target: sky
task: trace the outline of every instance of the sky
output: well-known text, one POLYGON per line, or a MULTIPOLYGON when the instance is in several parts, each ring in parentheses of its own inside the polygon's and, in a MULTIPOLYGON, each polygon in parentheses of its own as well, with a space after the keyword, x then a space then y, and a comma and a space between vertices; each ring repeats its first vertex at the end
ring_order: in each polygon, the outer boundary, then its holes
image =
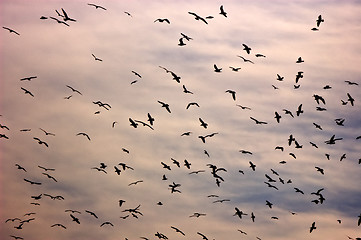
POLYGON ((92 240, 99 239, 203 239, 254 239, 271 240, 302 239, 355 239, 361 236, 361 226, 357 226, 361 213, 361 118, 361 69, 361 21, 359 1, 235 1, 163 1, 128 0, 118 1, 4 0, 0 4, 1 39, 0 82, 0 239, 22 238, 27 240, 58 239, 92 240), (74 21, 64 21, 62 8, 74 21), (320 14, 323 20, 317 28, 316 21, 320 14), (207 21, 195 20, 193 12, 207 21), (334 134, 335 144, 327 144, 334 134), (88 3, 99 5, 107 10, 96 8, 88 3), (153 126, 148 119, 148 113, 154 120, 153 126), (227 15, 220 15, 221 5, 227 15), (238 216, 235 209, 245 213, 238 216), (235 100, 228 89, 235 92, 235 100), (222 70, 216 73, 214 65, 222 70), (161 103, 168 104, 170 112, 161 103), (314 222, 316 229, 309 230, 314 222), (303 111, 297 116, 298 107, 303 111), (206 136, 204 143, 199 136, 206 136), (248 54, 244 46, 251 48, 248 54), (303 76, 296 81, 298 73, 303 76), (191 164, 188 170, 185 161, 191 164), (174 76, 180 77, 178 84, 174 76), (281 118, 276 120, 276 112, 281 118))

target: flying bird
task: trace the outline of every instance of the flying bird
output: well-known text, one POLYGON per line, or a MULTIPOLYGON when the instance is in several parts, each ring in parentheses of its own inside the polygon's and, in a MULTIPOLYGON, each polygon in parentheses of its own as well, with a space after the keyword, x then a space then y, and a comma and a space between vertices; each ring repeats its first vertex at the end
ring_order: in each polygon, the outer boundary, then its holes
POLYGON ((194 93, 190 91, 185 87, 187 86, 183 85, 183 92, 187 94, 187 93, 192 94, 194 93))
POLYGON ((91 54, 93 57, 95 61, 103 61, 103 60, 97 57, 93 54, 91 54))
POLYGON ((33 79, 37 78, 37 76, 31 76, 29 77, 21 78, 20 81, 26 81, 24 80, 31 81, 33 79))
POLYGON ((224 10, 223 5, 221 5, 220 8, 220 13, 218 14, 224 15, 222 16, 227 17, 227 14, 224 10))
POLYGON ((87 5, 95 7, 97 10, 98 8, 101 9, 106 10, 106 8, 102 7, 102 6, 90 3, 87 4, 87 5))
POLYGON ((23 90, 25 94, 28 94, 33 97, 35 96, 28 90, 22 87, 20 88, 23 90))
POLYGON ((248 53, 246 54, 250 54, 251 48, 245 44, 242 44, 244 48, 242 49, 244 50, 248 53))
POLYGON ((233 90, 226 90, 226 93, 230 93, 234 101, 236 101, 236 92, 233 90))
POLYGON ((249 62, 253 64, 254 64, 254 62, 250 60, 245 58, 242 56, 238 55, 239 58, 240 56, 241 60, 242 58, 244 62, 249 62))
POLYGON ((72 91, 77 93, 81 95, 83 94, 79 91, 68 85, 65 86, 67 87, 72 90, 72 91))
POLYGON ((55 136, 55 134, 53 133, 48 132, 41 128, 38 128, 46 134, 44 135, 48 135, 55 136))
POLYGON ((161 22, 165 22, 169 24, 170 24, 170 23, 169 19, 165 18, 162 19, 160 18, 157 19, 153 22, 158 22, 156 21, 163 23, 161 22))
POLYGON ((354 101, 356 100, 353 99, 349 93, 347 93, 348 99, 347 101, 350 102, 351 105, 354 106, 354 101))
POLYGON ((17 35, 21 35, 19 33, 14 30, 7 27, 2 27, 7 30, 11 33, 13 33, 17 35))
POLYGON ((159 102, 162 106, 163 107, 170 113, 171 113, 171 111, 169 105, 169 104, 162 102, 158 100, 158 104, 159 102))
POLYGON ((47 148, 48 146, 49 145, 45 142, 36 137, 33 138, 33 139, 38 141, 38 144, 41 144, 39 145, 44 144, 47 148))
POLYGON ((321 15, 319 15, 316 21, 317 27, 319 27, 322 21, 323 23, 324 21, 324 20, 321 15))
POLYGON ((296 62, 297 63, 303 63, 305 61, 301 58, 303 57, 299 57, 296 62))
POLYGON ((72 21, 76 22, 76 20, 68 17, 68 15, 64 9, 63 8, 61 9, 63 13, 63 20, 66 21, 72 21))
POLYGON ((255 121, 256 124, 260 124, 260 125, 264 124, 268 124, 266 123, 268 122, 260 121, 252 117, 249 118, 252 119, 254 121, 255 121))
POLYGON ((214 71, 218 73, 220 73, 222 70, 222 68, 218 68, 216 64, 214 64, 214 71))
POLYGON ((41 183, 39 182, 35 182, 24 178, 24 181, 30 183, 32 185, 41 185, 41 183))
POLYGON ((189 102, 186 108, 187 109, 189 109, 190 106, 195 106, 200 107, 198 103, 194 102, 190 102, 190 104, 189 102))
POLYGON ((204 122, 200 117, 199 120, 201 123, 200 127, 201 126, 204 127, 206 129, 208 127, 208 123, 204 122))
POLYGON ((278 121, 276 122, 280 123, 281 116, 277 113, 279 112, 275 112, 275 117, 274 118, 278 121))
POLYGON ((313 222, 310 228, 310 233, 312 233, 312 231, 316 229, 315 222, 313 222))
POLYGON ((52 19, 56 21, 57 23, 62 24, 63 24, 69 27, 70 25, 69 24, 54 17, 50 17, 50 19, 52 19))
POLYGON ((298 116, 305 111, 302 110, 302 105, 301 103, 298 107, 297 111, 296 112, 297 117, 298 116))
POLYGON ((188 12, 189 14, 194 16, 196 20, 198 20, 202 21, 206 24, 208 24, 208 23, 204 18, 200 16, 195 13, 191 12, 188 12))
POLYGON ((91 140, 88 134, 87 134, 83 132, 79 132, 81 133, 77 133, 76 136, 81 136, 79 135, 85 136, 90 142, 91 140))
POLYGON ((173 226, 170 227, 173 229, 177 232, 183 235, 184 236, 185 236, 184 232, 173 226))

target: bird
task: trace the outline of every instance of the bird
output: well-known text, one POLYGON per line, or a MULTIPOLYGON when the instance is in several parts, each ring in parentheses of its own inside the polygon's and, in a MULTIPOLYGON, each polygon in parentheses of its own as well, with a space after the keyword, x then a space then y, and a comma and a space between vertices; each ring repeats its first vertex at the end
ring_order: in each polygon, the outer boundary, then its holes
POLYGON ((180 162, 173 158, 171 158, 173 164, 175 164, 179 169, 180 167, 180 162))
POLYGON ((266 204, 269 208, 273 208, 272 207, 273 204, 267 200, 266 199, 266 204))
POLYGON ((20 88, 23 90, 25 94, 28 94, 33 97, 35 96, 28 90, 22 87, 20 88))
MULTIPOLYGON (((192 40, 194 39, 190 37, 183 33, 180 33, 182 37, 188 41, 192 40)), ((165 70, 167 71, 166 68, 165 70)))
POLYGON ((14 165, 18 168, 16 169, 23 170, 25 172, 27 172, 25 168, 24 168, 18 164, 16 164, 14 165))
POLYGON ((241 60, 242 58, 244 62, 249 62, 253 64, 254 64, 254 62, 250 60, 245 58, 242 56, 238 55, 239 58, 240 56, 241 60))
POLYGON ((143 180, 137 180, 137 181, 129 183, 128 186, 134 185, 138 185, 136 184, 144 182, 143 180))
POLYGON ((283 110, 285 113, 286 114, 290 115, 293 119, 294 117, 294 116, 291 111, 287 110, 288 109, 283 109, 283 110))
POLYGON ((147 115, 148 119, 146 120, 151 124, 149 125, 153 126, 155 120, 151 115, 149 112, 147 115))
POLYGON ((232 71, 237 72, 242 68, 238 67, 233 67, 231 66, 229 67, 232 71))
POLYGON ((163 23, 161 22, 166 22, 166 23, 170 24, 170 20, 166 18, 159 18, 157 19, 153 22, 158 22, 156 21, 163 23))
POLYGON ((46 173, 41 173, 46 176, 50 179, 54 180, 56 182, 58 181, 52 176, 46 173))
POLYGON ((222 16, 227 17, 227 14, 224 10, 223 5, 221 5, 220 8, 220 13, 218 14, 224 15, 222 16))
POLYGON ((275 112, 275 117, 274 118, 278 121, 276 122, 280 123, 281 116, 277 113, 279 112, 275 112))
POLYGON ((254 121, 255 121, 256 124, 260 124, 260 125, 264 124, 268 124, 266 123, 268 122, 260 121, 252 117, 249 118, 252 119, 254 121))
POLYGON ((48 135, 55 136, 55 134, 53 133, 48 132, 41 128, 38 128, 46 134, 44 135, 48 135))
POLYGON ((359 84, 356 82, 352 82, 348 80, 347 80, 343 82, 349 83, 347 84, 349 85, 354 85, 358 86, 359 84))
POLYGON ((68 17, 68 15, 64 9, 63 8, 61 9, 63 13, 63 20, 66 21, 74 21, 74 22, 77 20, 68 17))
POLYGON ((183 235, 184 236, 185 236, 184 232, 173 226, 170 227, 173 229, 177 232, 183 235))
POLYGON ((185 46, 186 45, 183 40, 183 38, 179 38, 179 41, 178 46, 185 46))
POLYGON ((159 102, 162 106, 163 107, 170 113, 171 113, 171 111, 169 105, 169 104, 162 102, 158 100, 158 104, 159 102))
POLYGON ((153 130, 155 129, 150 125, 142 121, 136 120, 134 120, 134 122, 142 124, 144 126, 146 126, 153 130))
POLYGON ((132 127, 137 128, 138 124, 131 118, 129 118, 130 124, 131 122, 130 126, 134 126, 132 127))
POLYGON ((114 226, 111 222, 107 221, 105 222, 104 222, 99 226, 102 227, 105 225, 109 225, 113 227, 114 226))
POLYGON ((194 102, 190 102, 190 104, 189 102, 186 108, 187 109, 189 109, 190 106, 195 106, 200 107, 198 103, 194 102))
POLYGON ((319 167, 315 166, 315 167, 319 173, 320 172, 323 176, 324 174, 324 169, 323 169, 319 167))
POLYGON ((164 168, 170 170, 171 170, 171 167, 165 163, 163 162, 161 162, 161 164, 163 167, 164 168))
POLYGON ((201 236, 202 236, 202 239, 207 240, 209 239, 203 234, 199 232, 196 233, 201 236))
POLYGON ((279 75, 278 73, 277 75, 277 79, 275 80, 282 81, 284 80, 284 77, 279 75))
POLYGON ((17 35, 21 35, 16 31, 7 27, 2 26, 4 27, 3 28, 7 30, 11 33, 13 33, 17 35))
POLYGON ((95 167, 90 168, 96 170, 100 172, 105 172, 103 173, 107 174, 107 171, 101 168, 95 167))
POLYGON ((254 171, 255 171, 256 165, 254 164, 250 161, 249 160, 250 168, 254 171))
POLYGON ((200 117, 199 120, 201 123, 200 127, 201 126, 204 127, 206 130, 208 126, 208 123, 204 122, 200 117))
POLYGON ((186 87, 185 85, 181 86, 183 87, 183 92, 186 93, 193 94, 193 92, 189 91, 186 87))
POLYGON ((244 231, 237 229, 239 232, 245 235, 246 235, 248 234, 244 231))
POLYGON ((102 6, 90 3, 87 4, 87 5, 95 7, 97 10, 98 8, 101 9, 106 10, 106 8, 102 7, 102 6))
POLYGON ((50 17, 50 19, 52 19, 56 21, 57 23, 62 24, 63 24, 69 27, 70 25, 69 24, 54 17, 50 17))
POLYGON ((204 22, 205 24, 209 24, 208 23, 204 18, 200 16, 195 13, 191 12, 188 12, 189 14, 194 16, 195 18, 195 20, 199 20, 204 22))
POLYGON ((260 53, 254 55, 257 57, 261 57, 265 58, 266 56, 262 54, 258 54, 260 53))
POLYGON ((230 93, 232 97, 233 100, 236 101, 236 92, 233 90, 227 90, 224 92, 229 93, 230 93))
POLYGON ((246 150, 239 150, 239 152, 241 152, 243 154, 247 154, 251 155, 254 154, 250 151, 246 150))
POLYGON ((58 224, 54 224, 49 227, 62 227, 63 229, 67 229, 65 228, 67 227, 62 224, 56 223, 58 224))
POLYGON ((361 212, 359 216, 358 215, 358 220, 357 225, 360 226, 361 224, 361 212))
POLYGON ((276 150, 281 150, 283 152, 284 151, 284 147, 280 146, 276 146, 275 149, 276 150))
POLYGON ((298 107, 297 111, 296 112, 297 117, 298 116, 302 113, 304 113, 304 111, 302 109, 302 105, 301 103, 298 107))
POLYGON ((218 68, 216 64, 212 65, 214 66, 214 71, 218 73, 220 73, 222 70, 222 68, 218 68))
POLYGON ((130 17, 132 17, 132 16, 129 12, 125 11, 123 12, 130 17))
POLYGON ((346 159, 346 153, 345 153, 340 157, 340 161, 343 161, 341 160, 346 159))
POLYGON ((336 143, 336 141, 344 139, 342 138, 335 138, 335 135, 333 135, 329 140, 325 141, 326 144, 330 144, 331 145, 336 143))
POLYGON ((323 23, 324 21, 324 20, 321 15, 319 15, 316 21, 317 28, 318 27, 319 27, 322 21, 323 23))
POLYGON ((316 229, 315 222, 313 222, 310 228, 310 233, 312 233, 312 231, 316 229))
POLYGON ((323 130, 321 126, 319 124, 315 123, 312 124, 318 129, 321 130, 323 130))
POLYGON ((299 71, 296 76, 296 81, 295 79, 296 85, 300 79, 303 78, 303 72, 301 71, 299 71))
POLYGON ((38 165, 39 168, 44 170, 45 171, 55 171, 55 169, 53 168, 46 168, 42 166, 38 165))
POLYGON ((29 77, 21 78, 20 81, 26 81, 24 80, 31 81, 33 79, 37 78, 37 76, 31 76, 29 77))
POLYGON ((313 96, 315 100, 317 103, 318 104, 320 104, 320 100, 323 104, 326 104, 324 98, 323 97, 316 94, 313 95, 313 96))
POLYGON ((252 211, 251 216, 252 222, 255 222, 255 216, 253 212, 252 211))
POLYGON ((25 238, 13 235, 11 235, 9 236, 15 239, 23 239, 25 238))
POLYGON ((91 140, 88 134, 83 132, 80 132, 75 135, 77 136, 81 136, 79 135, 85 136, 90 142, 91 140))
POLYGON ((36 137, 33 138, 33 139, 38 141, 38 144, 41 144, 39 145, 43 144, 47 147, 49 147, 47 143, 43 141, 36 137))
POLYGON ((296 193, 299 193, 304 194, 304 192, 298 188, 296 187, 294 188, 296 193))
POLYGON ((249 215, 240 210, 236 207, 235 206, 236 213, 232 216, 238 216, 241 220, 242 218, 242 216, 245 215, 249 215))
POLYGON ((299 57, 296 62, 297 63, 303 63, 305 61, 301 58, 303 57, 299 57))
POLYGON ((184 166, 188 167, 186 168, 189 169, 190 169, 191 163, 189 163, 185 158, 184 162, 184 166))
POLYGON ((189 131, 187 132, 185 132, 180 135, 182 136, 191 136, 189 135, 193 133, 189 131))
POLYGON ((72 90, 72 91, 77 93, 81 95, 83 94, 79 91, 68 85, 65 86, 67 87, 72 90))
POLYGON ((97 57, 93 54, 90 54, 93 56, 94 60, 99 61, 103 61, 103 60, 97 57))
POLYGON ((243 110, 251 110, 251 108, 246 106, 242 106, 242 105, 237 104, 235 105, 239 107, 243 110))
POLYGON ((78 218, 71 214, 70 213, 70 217, 72 218, 72 221, 77 222, 75 223, 80 224, 80 222, 78 218))
POLYGON ((250 54, 251 48, 245 44, 242 44, 244 48, 242 49, 244 50, 248 53, 246 54, 250 54))
POLYGON ((354 106, 354 101, 355 101, 351 96, 349 93, 347 93, 348 99, 347 101, 350 102, 351 106, 354 106))

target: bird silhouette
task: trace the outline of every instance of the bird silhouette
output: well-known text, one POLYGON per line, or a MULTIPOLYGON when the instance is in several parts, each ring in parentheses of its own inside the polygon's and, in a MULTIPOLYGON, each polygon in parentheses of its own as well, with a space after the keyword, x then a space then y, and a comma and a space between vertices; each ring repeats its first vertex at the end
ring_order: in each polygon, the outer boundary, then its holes
POLYGON ((245 44, 242 44, 244 48, 242 49, 244 50, 248 53, 246 54, 250 54, 251 50, 251 48, 245 44))
POLYGON ((235 213, 233 216, 238 216, 241 220, 242 218, 242 216, 245 215, 249 215, 240 210, 236 207, 235 208, 236 212, 235 213))
POLYGON ((208 123, 204 122, 200 117, 199 120, 201 123, 200 127, 201 126, 204 127, 206 130, 208 126, 208 123))
POLYGON ((90 142, 91 140, 88 134, 83 132, 80 132, 75 135, 77 136, 85 136, 90 142))
POLYGON ((284 80, 284 77, 279 75, 278 73, 277 75, 277 79, 275 80, 282 81, 284 80))
POLYGON ((354 106, 354 101, 355 101, 349 93, 347 93, 348 99, 347 101, 350 102, 351 106, 354 106))
POLYGON ((302 113, 304 113, 304 111, 302 109, 302 105, 301 103, 298 107, 297 111, 296 112, 297 117, 298 116, 302 113))
POLYGON ((316 21, 317 27, 319 27, 322 21, 323 23, 324 21, 324 20, 321 15, 319 15, 316 21))
POLYGON ((328 144, 332 145, 336 143, 336 141, 342 140, 344 138, 335 138, 335 135, 334 135, 328 140, 324 142, 327 144, 328 144))
POLYGON ((220 73, 222 70, 222 68, 218 68, 216 64, 212 65, 214 66, 214 71, 218 73, 220 73))
MULTIPOLYGON (((182 37, 183 38, 187 40, 188 41, 189 41, 194 39, 190 37, 183 33, 180 33, 182 37)), ((167 71, 166 68, 165 70, 167 71)))
POLYGON ((63 24, 69 27, 70 25, 69 24, 54 17, 50 17, 50 19, 52 19, 56 21, 57 23, 62 24, 63 24))
POLYGON ((248 62, 254 64, 254 62, 250 60, 245 58, 242 56, 238 55, 239 58, 243 59, 244 62, 248 62))
POLYGON ((131 122, 130 126, 134 126, 132 127, 137 128, 138 124, 131 118, 129 118, 130 124, 131 122))
POLYGON ((41 128, 38 128, 46 134, 44 135, 48 135, 55 136, 55 134, 53 133, 48 132, 41 128))
POLYGON ((157 19, 153 22, 158 22, 162 23, 165 22, 169 24, 170 24, 170 20, 166 18, 159 18, 157 19))
POLYGON ((208 24, 208 23, 204 18, 200 16, 195 13, 191 12, 188 12, 189 14, 194 16, 196 20, 198 20, 202 21, 206 24, 208 24))
POLYGON ((63 8, 61 9, 63 13, 63 19, 66 23, 66 21, 71 21, 76 22, 76 20, 68 17, 68 15, 64 9, 63 8))
POLYGON ((207 240, 209 239, 203 234, 199 232, 196 233, 202 237, 202 239, 207 240))
POLYGON ((171 113, 171 111, 169 105, 169 104, 162 102, 158 100, 158 104, 159 102, 162 106, 163 107, 170 113, 171 113))
POLYGON ((227 14, 224 10, 223 5, 221 5, 220 8, 220 13, 218 14, 224 15, 222 16, 227 17, 227 14))
POLYGON ((101 61, 99 62, 103 61, 103 60, 97 57, 93 54, 91 54, 93 57, 95 61, 101 61))
POLYGON ((20 88, 23 90, 25 94, 28 94, 33 97, 35 96, 28 90, 22 87, 20 88))
POLYGON ((32 138, 37 141, 38 141, 38 144, 41 145, 43 144, 44 145, 47 147, 49 147, 47 143, 43 141, 36 137, 32 138))
POLYGON ((315 225, 315 222, 313 222, 310 228, 310 233, 313 233, 311 232, 317 228, 315 225))
POLYGON ((186 45, 183 40, 183 38, 179 38, 179 41, 178 46, 185 46, 186 45))
POLYGON ((87 5, 95 7, 97 10, 98 8, 101 9, 106 10, 106 8, 102 7, 102 6, 90 3, 87 4, 87 5))
POLYGON ((79 91, 68 85, 65 86, 67 87, 72 90, 72 91, 77 93, 81 95, 83 94, 79 91))
POLYGON ((254 172, 256 168, 256 166, 253 162, 249 161, 250 167, 254 172))
POLYGON ((177 232, 183 235, 184 236, 185 236, 184 232, 173 226, 170 227, 173 229, 177 232))
POLYGON ((303 57, 299 57, 296 62, 297 63, 303 63, 305 61, 301 58, 303 57))
POLYGON ((198 103, 194 102, 190 102, 190 104, 189 102, 186 108, 187 109, 189 109, 190 106, 195 106, 200 107, 198 103))
POLYGON ((51 179, 56 182, 58 181, 52 176, 46 173, 41 173, 46 176, 50 179, 51 179))
POLYGON ((13 33, 17 35, 21 35, 16 31, 7 27, 2 27, 7 30, 11 33, 13 33))
POLYGON ((269 208, 273 208, 272 207, 273 204, 267 200, 266 199, 266 204, 269 208))
POLYGON ((109 225, 113 227, 114 226, 111 222, 107 221, 105 222, 104 222, 99 226, 102 227, 105 225, 109 225))
POLYGON ((242 68, 238 67, 233 67, 231 66, 229 67, 232 71, 237 72, 242 68))
POLYGON ((20 81, 26 81, 24 80, 31 81, 33 79, 37 78, 37 76, 31 76, 29 77, 21 78, 20 81))
POLYGON ((254 122, 255 120, 255 123, 260 125, 267 124, 267 122, 261 121, 258 120, 252 117, 249 118, 252 119, 254 122))
POLYGON ((276 122, 280 123, 281 116, 277 113, 279 112, 275 112, 275 117, 274 118, 278 121, 276 122))
POLYGON ((54 224, 49 227, 62 227, 63 229, 67 229, 65 228, 67 227, 62 224, 56 223, 58 224, 54 224))
POLYGON ((226 93, 230 93, 232 97, 233 100, 236 101, 236 92, 233 90, 226 90, 226 93))

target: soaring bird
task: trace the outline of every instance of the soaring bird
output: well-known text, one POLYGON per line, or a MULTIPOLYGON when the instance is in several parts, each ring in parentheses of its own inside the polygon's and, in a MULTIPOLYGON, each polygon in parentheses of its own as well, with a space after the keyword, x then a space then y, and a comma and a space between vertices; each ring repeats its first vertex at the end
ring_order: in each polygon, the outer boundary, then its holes
POLYGON ((63 8, 61 9, 63 13, 63 20, 66 21, 74 21, 74 22, 77 20, 68 17, 68 15, 63 8))
POLYGON ((157 19, 153 22, 158 22, 156 21, 163 23, 161 22, 165 22, 169 24, 170 24, 170 23, 169 19, 165 18, 161 18, 163 19, 159 18, 157 19))
POLYGON ((28 90, 22 87, 20 88, 23 90, 25 94, 28 94, 33 97, 35 96, 28 90))
POLYGON ((298 107, 297 111, 296 112, 297 117, 298 116, 305 111, 302 110, 302 105, 301 103, 298 107))
POLYGON ((80 222, 78 218, 71 214, 70 213, 70 217, 72 218, 72 221, 74 221, 79 224, 80 224, 80 222))
POLYGON ((231 94, 234 101, 236 101, 236 92, 233 90, 226 90, 226 93, 230 93, 231 94))
POLYGON ((183 40, 183 38, 179 38, 179 41, 178 46, 185 46, 186 45, 183 40))
POLYGON ((242 49, 244 50, 248 53, 246 54, 250 54, 251 48, 245 44, 242 44, 244 48, 242 49))
POLYGON ((21 78, 20 81, 26 81, 24 80, 31 81, 33 79, 37 78, 37 76, 31 76, 29 77, 21 78))
POLYGON ((114 226, 111 222, 107 221, 105 222, 104 222, 99 226, 102 227, 105 225, 109 225, 113 227, 114 226))
POLYGON ((97 10, 98 8, 101 9, 106 10, 106 8, 102 7, 102 6, 90 3, 87 4, 87 5, 95 7, 97 10))
POLYGON ((63 224, 56 223, 58 224, 54 224, 49 227, 62 227, 63 229, 67 229, 66 228, 63 224))
POLYGON ((14 30, 7 27, 2 27, 7 30, 11 33, 13 33, 17 35, 21 35, 19 33, 14 30))
POLYGON ((214 71, 218 73, 220 73, 222 70, 222 68, 218 68, 216 64, 214 64, 214 71))
POLYGON ((347 93, 348 99, 347 101, 350 102, 351 105, 354 106, 354 101, 356 100, 353 99, 349 93, 347 93))
POLYGON ((89 141, 91 140, 88 134, 87 134, 83 132, 79 132, 81 133, 77 133, 76 136, 77 136, 81 135, 86 137, 89 141))
POLYGON ((312 231, 316 229, 315 222, 313 222, 310 228, 310 233, 312 233, 312 231))
POLYGON ((208 23, 204 18, 200 16, 195 13, 192 12, 188 12, 189 14, 194 16, 196 20, 200 20, 204 22, 205 24, 209 24, 208 23))
POLYGON ((241 60, 242 58, 244 62, 249 62, 253 64, 254 64, 254 62, 250 60, 245 58, 242 56, 238 55, 239 58, 240 56, 241 60))
POLYGON ((336 143, 336 141, 344 139, 342 138, 335 138, 335 135, 333 135, 329 140, 325 141, 326 144, 330 144, 331 145, 336 143))
POLYGON ((195 102, 191 102, 190 104, 189 102, 186 108, 187 109, 189 109, 189 107, 194 105, 195 106, 200 107, 198 103, 195 102))
POLYGON ((270 207, 268 208, 272 208, 272 206, 273 204, 267 200, 266 201, 266 205, 270 207))
POLYGON ((150 114, 149 112, 148 115, 147 113, 148 119, 147 120, 150 124, 151 125, 153 126, 155 120, 150 114))
POLYGON ((280 123, 281 116, 277 113, 279 112, 275 112, 275 117, 274 118, 278 121, 276 122, 280 123))
POLYGON ((249 161, 250 167, 254 172, 256 168, 256 167, 255 163, 254 165, 251 161, 249 161))
POLYGON ((233 70, 231 71, 237 72, 242 68, 238 67, 234 67, 230 66, 229 68, 233 70))
POLYGON ((69 24, 54 17, 50 17, 50 19, 52 19, 56 21, 57 23, 62 24, 63 24, 69 27, 70 25, 69 24))
POLYGON ((163 107, 170 113, 171 113, 171 111, 169 105, 169 104, 162 102, 158 100, 158 104, 159 102, 162 106, 163 107))
POLYGON ((18 164, 16 164, 14 165, 18 168, 16 169, 22 170, 26 172, 27 172, 25 168, 24 168, 18 164))
POLYGON ((284 79, 284 77, 279 75, 278 73, 277 75, 277 80, 279 81, 283 81, 284 79))
POLYGON ((199 232, 196 233, 201 236, 202 236, 202 239, 207 240, 209 239, 203 234, 199 232))
POLYGON ((235 206, 236 213, 232 216, 238 216, 241 220, 242 218, 242 216, 245 215, 249 215, 240 210, 236 207, 235 206))
POLYGON ((193 94, 193 92, 189 91, 186 87, 185 85, 181 86, 183 87, 183 91, 184 93, 193 94))
POLYGON ((90 54, 93 56, 94 60, 99 61, 103 61, 103 60, 97 57, 93 54, 90 54))
POLYGON ((316 21, 317 27, 319 27, 322 21, 323 23, 324 21, 324 20, 321 15, 319 15, 316 21))
POLYGON ((55 136, 55 134, 53 133, 48 132, 41 128, 38 128, 46 134, 44 135, 48 135, 55 136))
POLYGON ((38 141, 38 144, 41 144, 39 145, 44 144, 47 148, 48 146, 49 145, 45 142, 36 137, 33 138, 33 139, 38 141))
MULTIPOLYGON (((182 37, 188 41, 192 40, 194 39, 190 37, 183 33, 180 33, 182 37)), ((166 70, 166 69, 165 68, 165 70, 166 70)))
POLYGON ((137 128, 138 124, 131 118, 129 118, 129 120, 131 124, 129 124, 135 128, 137 128))
POLYGON ((76 89, 75 89, 72 87, 68 85, 65 86, 67 87, 72 90, 72 91, 77 93, 81 95, 82 95, 82 93, 76 89))
POLYGON ((305 61, 301 58, 303 57, 299 57, 296 62, 297 63, 303 63, 305 61))
POLYGON ((206 129, 208 127, 208 123, 204 122, 200 117, 199 120, 201 123, 200 127, 201 126, 204 127, 206 129))
POLYGON ((254 121, 255 121, 256 124, 260 124, 260 125, 264 124, 268 124, 266 123, 268 122, 260 121, 252 117, 249 118, 252 119, 254 121))
POLYGON ((170 227, 175 230, 177 232, 183 235, 184 236, 185 236, 184 232, 183 232, 177 228, 173 226, 170 227))
POLYGON ((222 16, 227 17, 227 14, 224 10, 223 5, 221 5, 220 8, 220 13, 218 14, 224 15, 222 16))

